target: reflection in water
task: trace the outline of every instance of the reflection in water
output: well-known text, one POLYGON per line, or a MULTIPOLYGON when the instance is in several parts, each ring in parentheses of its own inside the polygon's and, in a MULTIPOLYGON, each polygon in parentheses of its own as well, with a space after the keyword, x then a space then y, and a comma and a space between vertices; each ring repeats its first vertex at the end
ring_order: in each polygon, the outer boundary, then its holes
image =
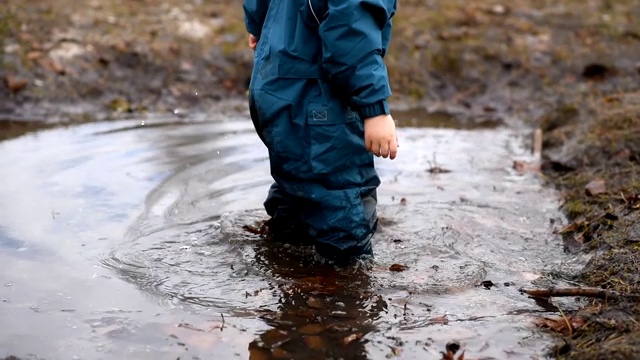
POLYGON ((279 304, 276 311, 267 312, 260 317, 273 328, 265 331, 249 345, 250 359, 294 358, 299 359, 325 359, 329 358, 356 359, 368 359, 364 337, 374 330, 374 321, 386 307, 384 300, 371 288, 368 271, 361 266, 347 269, 339 269, 315 262, 311 251, 303 251, 289 246, 271 243, 264 243, 256 250, 256 261, 263 270, 270 272, 275 279, 280 296, 279 304))

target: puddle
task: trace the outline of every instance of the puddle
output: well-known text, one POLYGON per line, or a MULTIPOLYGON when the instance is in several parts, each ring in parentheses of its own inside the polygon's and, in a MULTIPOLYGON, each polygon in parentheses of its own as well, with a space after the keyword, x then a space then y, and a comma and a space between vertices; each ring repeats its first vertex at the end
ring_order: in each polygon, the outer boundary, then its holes
POLYGON ((336 271, 316 264, 310 251, 264 243, 242 227, 264 219, 261 208, 270 180, 266 153, 245 114, 218 119, 183 120, 151 118, 52 129, 0 143, 0 165, 3 181, 0 191, 0 259, 5 269, 0 276, 0 324, 0 347, 6 354, 33 355, 46 359, 159 358, 239 358, 262 359, 277 358, 414 359, 437 358, 449 340, 460 341, 470 358, 529 359, 542 355, 551 341, 531 327, 530 318, 547 312, 517 291, 564 261, 561 241, 552 234, 552 223, 562 220, 554 192, 541 186, 536 178, 516 174, 511 168, 512 160, 527 155, 519 136, 504 128, 466 130, 445 128, 400 128, 400 157, 394 161, 378 161, 379 171, 384 183, 379 192, 381 224, 374 241, 377 263, 371 271, 336 271), (388 271, 394 263, 407 266, 405 272, 388 271))

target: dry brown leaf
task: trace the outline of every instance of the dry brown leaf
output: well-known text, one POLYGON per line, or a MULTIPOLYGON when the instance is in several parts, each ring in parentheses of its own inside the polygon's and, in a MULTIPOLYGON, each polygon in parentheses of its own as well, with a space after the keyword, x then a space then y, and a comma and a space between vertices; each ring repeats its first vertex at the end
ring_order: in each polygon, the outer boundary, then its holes
POLYGON ((31 60, 29 61, 34 61, 40 59, 43 55, 43 53, 39 51, 30 51, 27 55, 27 59, 31 60))
POLYGON ((342 339, 342 341, 343 345, 347 345, 363 337, 363 334, 361 333, 355 333, 350 335, 349 335, 342 339))
POLYGON ((585 187, 586 194, 589 196, 595 196, 606 192, 607 191, 605 182, 603 179, 597 178, 588 183, 585 187))
POLYGON ((522 174, 529 173, 533 172, 534 173, 540 172, 541 168, 541 163, 537 161, 528 162, 526 161, 519 160, 515 160, 513 164, 513 168, 519 173, 522 174))
POLYGON ((317 299, 313 297, 309 297, 307 301, 307 305, 312 308, 317 309, 323 309, 324 307, 322 303, 317 299))
POLYGON ((396 272, 401 272, 406 271, 409 267, 405 265, 399 264, 394 264, 389 267, 389 271, 396 272))
POLYGON ((631 151, 628 149, 624 149, 612 156, 611 160, 616 162, 620 162, 629 160, 632 155, 631 151))
POLYGON ((402 348, 396 347, 392 347, 391 345, 390 350, 391 348, 391 353, 386 357, 396 356, 394 357, 399 357, 402 353, 402 348))
POLYGON ((7 85, 11 91, 11 92, 16 93, 25 88, 28 84, 28 80, 20 78, 18 78, 12 75, 7 75, 6 77, 6 81, 7 85))
POLYGON ((558 333, 565 335, 570 335, 573 331, 582 327, 587 323, 583 318, 577 317, 570 317, 566 318, 562 317, 557 318, 540 318, 535 320, 534 323, 537 326, 543 328, 547 328, 558 333))
POLYGON ((429 319, 429 324, 437 324, 448 325, 449 322, 446 314, 441 316, 435 317, 429 319))

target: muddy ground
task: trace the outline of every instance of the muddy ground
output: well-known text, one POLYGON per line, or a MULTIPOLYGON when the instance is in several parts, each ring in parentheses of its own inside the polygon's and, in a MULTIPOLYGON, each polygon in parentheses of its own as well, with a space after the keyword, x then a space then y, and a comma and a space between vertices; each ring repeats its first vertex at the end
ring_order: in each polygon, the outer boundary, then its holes
MULTIPOLYGON (((637 297, 640 293, 640 82, 640 4, 635 0, 545 0, 508 2, 447 0, 401 0, 395 21, 394 36, 387 62, 392 82, 394 108, 420 108, 460 123, 503 123, 543 129, 544 149, 541 175, 563 191, 563 209, 573 224, 560 230, 566 241, 566 251, 584 255, 589 261, 579 274, 557 274, 579 284, 615 291, 606 300, 595 300, 575 314, 558 311, 558 319, 542 319, 539 324, 559 333, 558 345, 549 351, 557 358, 588 359, 624 359, 640 357, 640 307, 637 297)), ((220 99, 244 97, 251 69, 252 52, 247 48, 240 4, 220 1, 94 0, 27 1, 3 0, 0 23, 0 139, 55 124, 107 120, 144 112, 171 112, 180 117, 192 112, 211 111, 220 99)), ((537 171, 535 164, 527 169, 537 171)))

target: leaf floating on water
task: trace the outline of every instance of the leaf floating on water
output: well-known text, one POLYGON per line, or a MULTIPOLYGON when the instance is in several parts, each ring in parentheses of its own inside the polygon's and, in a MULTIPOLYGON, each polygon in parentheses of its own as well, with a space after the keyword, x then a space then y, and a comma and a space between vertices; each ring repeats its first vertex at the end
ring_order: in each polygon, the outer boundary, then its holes
POLYGON ((449 321, 448 320, 447 315, 443 315, 441 316, 430 318, 428 323, 431 324, 437 324, 448 325, 449 321))
POLYGON ((11 92, 16 93, 25 88, 28 84, 28 80, 20 78, 15 77, 11 75, 7 75, 6 77, 6 81, 7 85, 11 91, 11 92))
POLYGON ((513 168, 519 173, 521 174, 530 173, 537 173, 541 171, 541 163, 538 161, 529 161, 515 160, 513 164, 513 168))
POLYGON ((391 350, 385 357, 388 359, 401 356, 402 354, 402 348, 391 346, 389 346, 391 350))
POLYGON ((409 267, 405 265, 399 264, 394 264, 389 267, 389 271, 396 272, 401 272, 406 271, 409 267))
POLYGON ((317 309, 323 309, 324 307, 322 303, 317 299, 313 297, 309 297, 307 301, 307 305, 312 308, 317 309))

